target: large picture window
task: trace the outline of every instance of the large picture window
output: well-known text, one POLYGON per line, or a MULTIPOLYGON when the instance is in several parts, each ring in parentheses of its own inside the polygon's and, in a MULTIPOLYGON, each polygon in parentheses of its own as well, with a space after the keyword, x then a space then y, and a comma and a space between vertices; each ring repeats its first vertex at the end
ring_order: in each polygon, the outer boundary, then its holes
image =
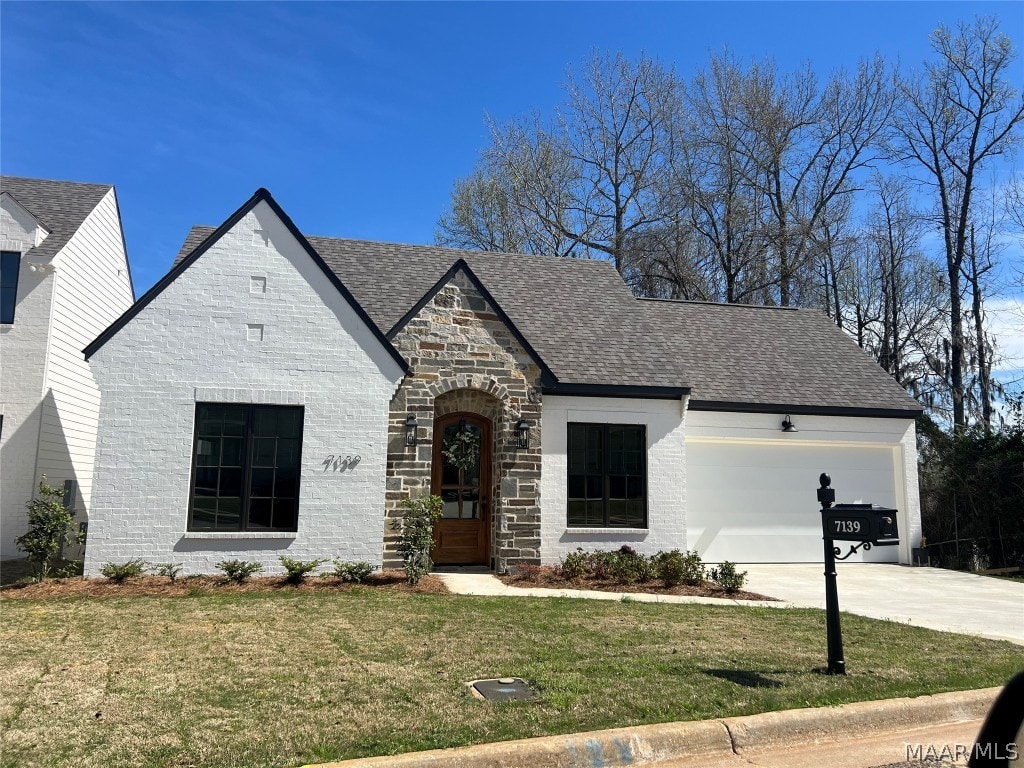
POLYGON ((189 531, 297 531, 297 523, 303 415, 303 407, 199 403, 196 410, 196 417, 192 491, 189 514, 189 531))
POLYGON ((2 251, 0 255, 0 324, 13 324, 14 320, 21 261, 21 256, 20 252, 2 251))
POLYGON ((567 523, 569 527, 615 527, 644 528, 647 524, 646 486, 646 431, 643 425, 569 423, 568 428, 568 506, 567 523))

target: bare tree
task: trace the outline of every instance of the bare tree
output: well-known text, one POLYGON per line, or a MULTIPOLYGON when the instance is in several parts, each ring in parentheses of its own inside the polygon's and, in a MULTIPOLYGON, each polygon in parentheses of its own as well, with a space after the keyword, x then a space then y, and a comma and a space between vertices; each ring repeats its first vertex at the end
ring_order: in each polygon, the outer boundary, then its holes
POLYGON ((1017 138, 1016 130, 1024 117, 1024 103, 1006 77, 1016 54, 1009 38, 998 32, 998 22, 992 18, 979 18, 972 24, 961 23, 955 33, 942 25, 931 35, 937 61, 926 64, 924 72, 898 78, 899 106, 892 145, 898 158, 923 171, 923 179, 936 194, 936 222, 942 232, 950 303, 949 376, 954 426, 961 428, 966 425, 965 350, 962 273, 969 253, 969 231, 978 176, 986 161, 1007 151, 1017 138))
POLYGON ((688 140, 681 143, 679 155, 671 177, 672 190, 682 199, 672 208, 687 212, 688 225, 704 242, 710 257, 705 266, 714 270, 720 287, 715 298, 731 303, 748 301, 770 286, 771 281, 762 262, 765 257, 764 222, 767 199, 756 182, 757 167, 750 153, 743 150, 754 143, 743 110, 743 73, 729 57, 714 57, 707 71, 697 73, 685 94, 688 118, 682 125, 688 140))
POLYGON ((877 144, 892 112, 893 98, 888 86, 884 61, 879 57, 860 64, 853 78, 841 72, 834 74, 823 88, 819 88, 817 77, 809 67, 783 77, 772 60, 757 64, 739 75, 743 84, 743 119, 747 127, 742 149, 758 171, 755 180, 769 202, 766 236, 775 260, 779 303, 785 307, 800 301, 801 282, 809 276, 808 263, 813 234, 837 199, 855 193, 854 175, 878 159, 877 144))
POLYGON ((570 74, 566 85, 568 101, 550 124, 537 117, 513 120, 501 126, 490 120, 491 144, 485 152, 477 175, 456 185, 451 207, 439 225, 438 242, 473 243, 490 248, 496 234, 514 233, 514 237, 496 240, 515 244, 519 250, 569 256, 598 256, 612 260, 621 274, 638 261, 627 253, 627 246, 643 241, 641 236, 673 219, 660 192, 669 186, 663 181, 678 140, 676 126, 680 100, 674 71, 643 55, 633 63, 621 53, 613 56, 593 54, 580 78, 570 74), (513 225, 495 223, 495 215, 504 216, 506 208, 513 225))

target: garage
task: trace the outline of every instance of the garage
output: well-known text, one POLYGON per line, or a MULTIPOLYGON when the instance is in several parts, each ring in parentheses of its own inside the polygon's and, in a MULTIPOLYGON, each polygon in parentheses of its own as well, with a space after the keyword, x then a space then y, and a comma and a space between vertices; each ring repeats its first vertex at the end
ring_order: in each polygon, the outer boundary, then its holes
POLYGON ((764 418, 739 420, 736 414, 690 413, 686 440, 687 542, 707 562, 769 563, 822 562, 823 554, 820 514, 815 492, 821 472, 830 472, 839 502, 868 502, 898 509, 902 547, 879 547, 852 555, 850 561, 875 562, 904 562, 911 518, 907 513, 904 489, 904 437, 907 424, 889 420, 859 420, 804 416, 799 434, 782 434, 773 420, 764 425, 764 418))

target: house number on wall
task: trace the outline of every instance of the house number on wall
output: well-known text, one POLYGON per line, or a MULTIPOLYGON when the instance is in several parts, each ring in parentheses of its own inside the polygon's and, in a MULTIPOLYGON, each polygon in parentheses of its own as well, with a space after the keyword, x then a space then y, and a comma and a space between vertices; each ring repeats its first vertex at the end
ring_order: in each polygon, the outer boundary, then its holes
POLYGON ((324 472, 332 471, 337 472, 343 472, 354 469, 362 459, 359 455, 353 456, 349 455, 344 457, 332 454, 327 456, 322 463, 324 467, 324 472))

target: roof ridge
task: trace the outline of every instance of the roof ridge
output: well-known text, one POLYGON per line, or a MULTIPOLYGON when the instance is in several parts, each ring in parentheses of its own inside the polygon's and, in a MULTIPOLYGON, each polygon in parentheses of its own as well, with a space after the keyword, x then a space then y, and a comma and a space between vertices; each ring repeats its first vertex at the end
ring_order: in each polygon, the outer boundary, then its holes
MULTIPOLYGON (((360 245, 394 246, 419 249, 424 248, 450 253, 455 258, 459 258, 466 254, 477 256, 486 256, 538 259, 557 262, 587 263, 601 265, 603 269, 608 266, 615 267, 610 260, 597 258, 553 256, 545 254, 535 254, 501 251, 493 251, 455 248, 430 244, 405 243, 396 241, 376 240, 361 238, 352 238, 328 235, 304 234, 307 239, 325 240, 360 245)), ((210 225, 193 224, 189 232, 199 229, 216 229, 210 225)))
POLYGON ((797 311, 802 308, 798 307, 762 305, 730 302, 717 302, 701 300, 673 299, 656 297, 635 297, 637 301, 660 302, 670 304, 689 304, 733 308, 745 308, 790 311, 797 311))
POLYGON ((6 174, 0 175, 0 182, 7 180, 20 181, 39 182, 86 187, 93 187, 108 190, 116 186, 112 183, 96 182, 87 182, 59 179, 53 179, 38 177, 26 177, 6 174))

